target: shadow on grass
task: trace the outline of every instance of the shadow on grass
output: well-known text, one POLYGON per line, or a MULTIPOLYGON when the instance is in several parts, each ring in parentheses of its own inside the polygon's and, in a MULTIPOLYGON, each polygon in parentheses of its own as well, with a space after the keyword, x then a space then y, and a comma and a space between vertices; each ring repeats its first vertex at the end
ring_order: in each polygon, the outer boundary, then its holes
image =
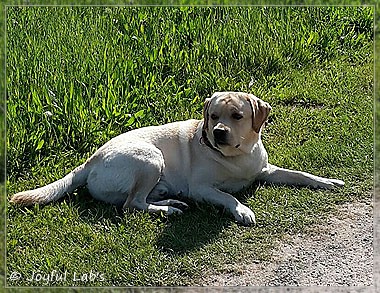
POLYGON ((191 203, 189 208, 183 215, 174 217, 169 219, 165 227, 158 240, 158 245, 165 251, 179 255, 185 254, 194 250, 197 250, 210 243, 214 242, 216 238, 218 238, 222 231, 228 227, 233 223, 233 219, 229 217, 222 211, 210 205, 206 204, 199 205, 191 203))
MULTIPOLYGON (((199 204, 192 201, 187 201, 189 208, 181 215, 166 216, 162 214, 150 214, 149 219, 156 225, 161 225, 160 233, 156 236, 158 248, 165 252, 180 255, 196 250, 214 241, 223 230, 231 225, 234 220, 224 211, 206 203, 199 204)), ((67 195, 58 201, 64 201, 76 209, 81 220, 91 225, 95 225, 105 219, 117 226, 123 225, 123 221, 129 221, 128 216, 123 212, 121 208, 93 199, 86 188, 82 188, 77 191, 75 195, 67 195)), ((130 221, 133 221, 133 217, 131 217, 130 221)))
POLYGON ((89 192, 87 188, 83 187, 77 189, 76 193, 67 195, 59 201, 65 201, 74 207, 78 210, 79 216, 83 221, 91 225, 95 224, 104 219, 108 220, 112 223, 119 226, 123 219, 124 215, 122 209, 110 204, 94 199, 89 192))

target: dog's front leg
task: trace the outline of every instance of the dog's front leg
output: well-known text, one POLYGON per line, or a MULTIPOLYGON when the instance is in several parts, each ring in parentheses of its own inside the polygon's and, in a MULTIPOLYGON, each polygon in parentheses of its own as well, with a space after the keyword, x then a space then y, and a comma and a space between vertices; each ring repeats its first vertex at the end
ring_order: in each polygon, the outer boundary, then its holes
POLYGON ((246 206, 242 204, 234 197, 230 194, 222 191, 218 189, 210 187, 205 188, 201 188, 195 193, 197 194, 196 199, 206 201, 206 202, 220 206, 228 210, 235 217, 236 221, 244 225, 250 225, 255 223, 255 216, 251 209, 246 206))
POLYGON ((330 189, 336 187, 343 186, 344 184, 343 180, 325 178, 316 176, 305 172, 291 170, 285 169, 269 164, 268 163, 268 167, 264 169, 257 179, 264 182, 282 185, 307 186, 314 188, 319 188, 330 189))

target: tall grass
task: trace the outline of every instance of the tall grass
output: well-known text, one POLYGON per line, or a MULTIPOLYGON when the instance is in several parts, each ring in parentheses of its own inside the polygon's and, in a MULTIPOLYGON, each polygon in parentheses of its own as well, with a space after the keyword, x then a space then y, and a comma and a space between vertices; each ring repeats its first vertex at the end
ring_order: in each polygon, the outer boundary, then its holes
POLYGON ((373 56, 362 54, 362 50, 371 46, 373 9, 360 7, 308 7, 304 8, 226 7, 142 7, 109 7, 10 7, 7 12, 8 150, 8 168, 11 178, 36 165, 45 155, 65 151, 87 152, 117 134, 132 128, 193 117, 199 118, 203 99, 216 90, 246 90, 262 93, 272 86, 277 75, 295 69, 318 65, 334 58, 345 58, 347 62, 358 63, 367 62, 373 56), (248 88, 251 81, 253 88, 248 88))

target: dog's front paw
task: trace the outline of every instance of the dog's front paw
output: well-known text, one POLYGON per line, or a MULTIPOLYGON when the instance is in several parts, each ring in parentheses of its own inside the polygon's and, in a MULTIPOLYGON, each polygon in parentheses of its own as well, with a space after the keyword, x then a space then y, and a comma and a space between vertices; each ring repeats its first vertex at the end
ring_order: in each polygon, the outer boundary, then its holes
POLYGON ((239 204, 233 212, 234 216, 237 221, 238 222, 244 225, 250 225, 255 224, 255 215, 250 208, 242 204, 239 204))
POLYGON ((336 179, 330 179, 330 181, 333 185, 333 187, 341 187, 345 185, 344 181, 336 179))
POLYGON ((345 185, 344 181, 336 179, 332 179, 322 178, 323 179, 316 183, 314 187, 317 188, 328 189, 332 189, 336 187, 341 187, 345 185))

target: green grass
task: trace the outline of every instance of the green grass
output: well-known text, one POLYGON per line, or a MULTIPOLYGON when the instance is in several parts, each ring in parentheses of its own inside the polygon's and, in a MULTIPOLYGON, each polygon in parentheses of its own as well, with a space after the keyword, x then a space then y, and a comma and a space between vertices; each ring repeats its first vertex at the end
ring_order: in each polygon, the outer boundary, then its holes
POLYGON ((202 276, 223 270, 229 263, 268 260, 275 239, 286 233, 300 233, 307 226, 327 218, 337 204, 371 196, 373 181, 373 23, 374 11, 371 7, 102 7, 7 7, 7 188, 8 198, 15 192, 43 185, 59 178, 88 158, 97 148, 112 137, 131 129, 202 116, 203 100, 215 91, 230 90, 253 92, 274 107, 262 137, 272 163, 325 176, 342 179, 347 183, 344 188, 330 192, 298 188, 255 185, 236 195, 256 213, 257 225, 253 227, 238 226, 229 215, 212 206, 191 203, 191 209, 180 217, 155 216, 144 213, 122 214, 113 207, 93 200, 84 188, 54 204, 27 208, 7 207, 7 286, 37 286, 46 284, 26 280, 34 273, 67 272, 66 280, 50 280, 46 286, 150 286, 202 284, 202 276), (13 271, 20 273, 22 278, 15 280, 8 279, 13 271), (90 272, 102 275, 88 280, 90 272))

